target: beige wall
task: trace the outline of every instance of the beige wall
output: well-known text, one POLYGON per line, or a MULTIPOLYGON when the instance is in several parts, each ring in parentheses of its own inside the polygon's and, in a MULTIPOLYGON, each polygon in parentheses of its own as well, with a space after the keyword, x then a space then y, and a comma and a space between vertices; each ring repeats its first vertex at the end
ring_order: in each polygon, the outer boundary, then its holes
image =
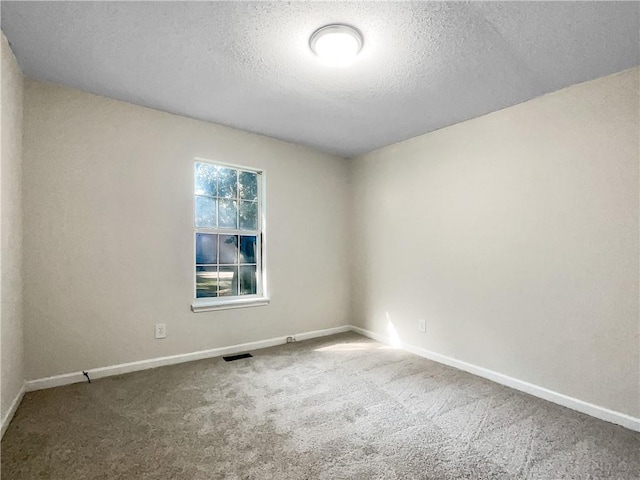
POLYGON ((21 199, 22 161, 23 76, 3 33, 1 39, 1 132, 1 163, 0 167, 1 185, 1 211, 0 296, 1 300, 0 317, 1 383, 1 416, 3 420, 24 383, 23 353, 22 287, 22 203, 21 199))
POLYGON ((352 323, 388 336, 391 327, 403 341, 624 413, 640 416, 639 223, 638 215, 639 111, 639 68, 578 86, 376 151, 351 162, 279 141, 38 82, 26 81, 24 160, 24 218, 25 354, 28 379, 251 341, 352 323), (194 156, 263 168, 267 171, 267 214, 271 302, 270 306, 194 314, 189 310, 192 292, 192 163, 194 156), (153 339, 153 323, 167 323, 167 339, 153 339), (417 333, 417 319, 427 319, 427 334, 417 333))
POLYGON ((24 180, 25 200, 25 347, 28 379, 235 344, 348 324, 347 162, 343 159, 272 139, 120 102, 49 84, 27 81, 25 100, 24 180), (266 169, 268 272, 271 304, 267 306, 193 314, 190 310, 193 288, 193 157, 199 157, 266 169), (167 323, 167 339, 154 340, 154 323, 167 323))
POLYGON ((355 324, 387 336, 392 327, 405 342, 523 380, 604 407, 635 416, 640 416, 639 261, 639 68, 582 84, 494 113, 378 150, 352 162, 354 239, 353 312, 355 324), (427 320, 427 334, 417 333, 417 319, 427 320))

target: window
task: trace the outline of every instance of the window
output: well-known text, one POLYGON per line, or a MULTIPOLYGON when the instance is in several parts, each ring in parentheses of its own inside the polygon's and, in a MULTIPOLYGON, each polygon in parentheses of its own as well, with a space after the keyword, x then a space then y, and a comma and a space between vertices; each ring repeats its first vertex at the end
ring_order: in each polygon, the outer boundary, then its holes
POLYGON ((264 272, 263 206, 262 202, 263 172, 242 167, 207 162, 198 160, 195 164, 194 206, 195 254, 195 300, 192 305, 192 311, 200 311, 266 304, 264 272))

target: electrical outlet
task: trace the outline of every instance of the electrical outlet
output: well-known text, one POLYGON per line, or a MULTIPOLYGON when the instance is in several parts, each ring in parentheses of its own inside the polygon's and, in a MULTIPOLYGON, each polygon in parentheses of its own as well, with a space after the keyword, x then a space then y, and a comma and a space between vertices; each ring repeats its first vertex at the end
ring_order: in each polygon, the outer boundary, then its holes
POLYGON ((157 339, 161 339, 166 338, 166 324, 155 324, 155 338, 157 339))
POLYGON ((418 322, 418 331, 422 333, 426 333, 426 320, 424 319, 419 319, 418 322))

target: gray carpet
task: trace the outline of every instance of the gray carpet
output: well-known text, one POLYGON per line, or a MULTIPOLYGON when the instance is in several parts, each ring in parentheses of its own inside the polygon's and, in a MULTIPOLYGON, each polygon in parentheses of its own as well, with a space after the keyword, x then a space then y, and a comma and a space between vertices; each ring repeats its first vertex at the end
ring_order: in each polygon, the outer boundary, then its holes
POLYGON ((394 350, 355 334, 344 334, 252 352, 255 358, 226 363, 217 358, 114 377, 27 394, 2 442, 2 478, 7 480, 38 479, 203 479, 441 479, 640 479, 640 435, 405 352, 394 350))

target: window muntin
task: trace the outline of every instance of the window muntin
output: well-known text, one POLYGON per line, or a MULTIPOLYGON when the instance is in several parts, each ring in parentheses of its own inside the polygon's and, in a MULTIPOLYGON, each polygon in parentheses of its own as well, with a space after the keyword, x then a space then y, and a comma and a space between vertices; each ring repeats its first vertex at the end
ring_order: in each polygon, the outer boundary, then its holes
POLYGON ((195 162, 195 210, 194 214, 195 230, 195 300, 210 300, 214 302, 222 302, 230 298, 238 299, 259 297, 264 294, 262 282, 262 219, 261 190, 262 172, 241 167, 200 161, 195 162))

